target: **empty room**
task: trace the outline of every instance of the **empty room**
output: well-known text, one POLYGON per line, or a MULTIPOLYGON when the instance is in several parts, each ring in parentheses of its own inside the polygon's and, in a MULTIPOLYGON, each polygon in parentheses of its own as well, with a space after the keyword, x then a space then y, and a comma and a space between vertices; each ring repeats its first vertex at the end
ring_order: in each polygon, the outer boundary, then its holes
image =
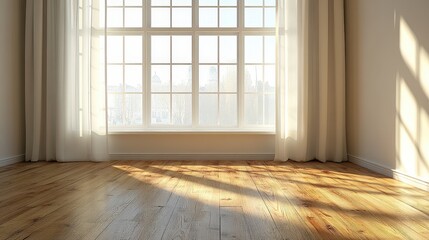
POLYGON ((218 240, 337 239, 429 239, 429 1, 424 0, 0 0, 0 239, 73 240, 148 239, 218 240))

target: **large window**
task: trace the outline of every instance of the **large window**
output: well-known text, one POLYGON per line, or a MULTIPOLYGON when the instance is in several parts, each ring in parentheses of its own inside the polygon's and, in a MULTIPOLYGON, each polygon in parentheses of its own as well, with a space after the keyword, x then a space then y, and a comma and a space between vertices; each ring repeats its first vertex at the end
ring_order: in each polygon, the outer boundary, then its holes
POLYGON ((273 131, 275 121, 275 38, 276 0, 151 0, 107 0, 106 14, 107 18, 107 49, 106 60, 108 95, 108 122, 110 131, 133 130, 139 131, 162 130, 185 130, 196 131, 215 130, 238 131, 273 131))

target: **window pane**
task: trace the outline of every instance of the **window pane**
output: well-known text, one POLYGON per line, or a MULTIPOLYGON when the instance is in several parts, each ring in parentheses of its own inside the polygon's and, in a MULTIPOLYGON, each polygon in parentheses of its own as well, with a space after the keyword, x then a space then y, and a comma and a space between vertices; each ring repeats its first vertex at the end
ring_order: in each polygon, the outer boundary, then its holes
POLYGON ((142 6, 142 0, 125 0, 125 6, 142 6))
POLYGON ((245 6, 262 6, 263 4, 263 0, 245 0, 245 6))
POLYGON ((151 26, 154 27, 170 27, 170 8, 152 8, 151 15, 151 26))
POLYGON ((217 63, 218 61, 218 45, 217 36, 200 36, 199 39, 199 62, 202 63, 217 63))
POLYGON ((109 92, 122 92, 123 90, 123 69, 122 65, 109 65, 111 66, 107 66, 107 88, 109 92))
POLYGON ((202 6, 217 6, 217 0, 199 0, 199 5, 202 6))
POLYGON ((236 63, 237 61, 237 37, 235 36, 220 36, 219 42, 220 46, 220 54, 219 52, 220 58, 220 63, 236 63))
POLYGON ((172 6, 192 6, 192 0, 172 0, 172 6))
POLYGON ((263 61, 263 40, 262 36, 245 36, 245 62, 248 63, 262 63, 263 61))
POLYGON ((141 92, 142 90, 142 84, 143 80, 142 77, 142 66, 140 65, 128 65, 126 66, 125 67, 125 91, 128 92, 141 92))
POLYGON ((235 8, 221 8, 220 11, 220 27, 237 27, 237 9, 235 8))
POLYGON ((265 94, 267 95, 259 94, 245 94, 244 103, 245 103, 244 110, 244 115, 245 123, 251 125, 273 125, 275 121, 275 94, 265 94))
POLYGON ((151 91, 154 92, 169 92, 170 90, 170 66, 168 65, 152 65, 151 70, 151 91))
POLYGON ((142 63, 142 36, 125 36, 125 62, 128 63, 142 63))
POLYGON ((192 36, 172 36, 172 62, 175 63, 192 63, 192 36))
POLYGON ((151 0, 152 7, 153 6, 170 6, 170 0, 151 0))
POLYGON ((276 21, 276 9, 274 8, 265 8, 265 12, 264 17, 265 17, 264 22, 264 26, 267 27, 275 27, 276 21))
POLYGON ((218 9, 216 8, 200 8, 199 11, 199 27, 218 27, 218 15, 217 13, 218 9))
POLYGON ((235 94, 220 94, 219 97, 219 122, 221 126, 236 126, 237 124, 237 95, 235 94))
POLYGON ((172 67, 172 91, 175 92, 192 92, 192 66, 190 65, 175 65, 173 66, 172 67))
POLYGON ((151 41, 151 57, 152 63, 170 63, 170 36, 152 36, 151 41))
POLYGON ((170 95, 168 94, 152 94, 151 101, 151 110, 152 108, 151 115, 151 123, 154 124, 169 124, 170 122, 170 95))
POLYGON ((200 94, 199 99, 199 124, 205 126, 213 126, 217 125, 218 100, 218 95, 216 94, 200 94))
POLYGON ((125 125, 129 125, 133 126, 142 124, 142 95, 140 94, 126 94, 125 97, 124 122, 125 125))
POLYGON ((236 92, 237 90, 237 69, 236 65, 227 66, 223 65, 225 66, 220 66, 220 92, 236 92))
POLYGON ((246 65, 245 68, 245 91, 248 92, 262 92, 263 90, 263 70, 262 66, 258 65, 246 65))
POLYGON ((192 9, 190 8, 173 8, 172 11, 172 27, 192 27, 192 9))
POLYGON ((263 120, 263 113, 262 109, 263 109, 262 101, 263 95, 253 94, 245 94, 244 99, 244 120, 246 124, 255 125, 257 125, 262 124, 263 120))
POLYGON ((122 6, 123 4, 123 0, 107 0, 107 6, 122 6))
POLYGON ((273 93, 275 92, 275 84, 276 80, 275 67, 274 65, 267 65, 269 66, 265 66, 264 73, 265 90, 263 91, 273 93))
POLYGON ((123 96, 120 94, 109 94, 108 97, 108 120, 109 126, 119 126, 123 124, 123 96))
POLYGON ((275 121, 275 95, 273 94, 267 94, 266 96, 265 94, 264 105, 265 103, 264 110, 264 124, 269 125, 274 125, 275 121))
POLYGON ((265 36, 264 43, 264 57, 265 63, 275 63, 276 59, 276 44, 275 37, 273 36, 265 36))
POLYGON ((123 27, 123 9, 121 8, 108 8, 107 11, 107 27, 110 28, 119 27, 123 27))
POLYGON ((276 0, 265 0, 265 6, 276 6, 276 0))
POLYGON ((176 125, 191 125, 192 123, 192 95, 190 94, 173 94, 172 99, 173 106, 172 111, 172 123, 176 125))
POLYGON ((121 36, 108 36, 107 39, 107 63, 122 63, 123 61, 123 37, 121 36))
POLYGON ((218 90, 218 69, 216 65, 201 65, 199 69, 199 88, 200 92, 217 92, 218 90))
POLYGON ((220 6, 237 6, 237 1, 235 0, 220 0, 219 3, 220 6))
POLYGON ((140 8, 125 8, 125 22, 124 26, 127 27, 133 28, 134 27, 142 27, 142 9, 140 8))
POLYGON ((262 8, 245 8, 245 27, 262 27, 263 25, 263 15, 262 8))

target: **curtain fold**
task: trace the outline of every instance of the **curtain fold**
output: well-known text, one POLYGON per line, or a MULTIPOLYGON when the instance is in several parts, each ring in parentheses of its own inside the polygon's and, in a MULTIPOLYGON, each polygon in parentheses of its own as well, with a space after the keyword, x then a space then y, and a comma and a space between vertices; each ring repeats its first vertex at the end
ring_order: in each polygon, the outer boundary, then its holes
POLYGON ((276 124, 276 152, 275 159, 281 161, 291 160, 298 161, 307 161, 316 159, 323 162, 328 161, 340 162, 347 160, 345 122, 345 60, 344 17, 343 0, 285 0, 280 2, 277 23, 278 53, 277 80, 277 98, 276 105, 277 111, 276 124))
POLYGON ((26 71, 25 75, 26 95, 26 161, 46 160, 67 161, 100 161, 108 159, 107 148, 107 138, 104 63, 104 0, 27 0, 26 11, 26 71))

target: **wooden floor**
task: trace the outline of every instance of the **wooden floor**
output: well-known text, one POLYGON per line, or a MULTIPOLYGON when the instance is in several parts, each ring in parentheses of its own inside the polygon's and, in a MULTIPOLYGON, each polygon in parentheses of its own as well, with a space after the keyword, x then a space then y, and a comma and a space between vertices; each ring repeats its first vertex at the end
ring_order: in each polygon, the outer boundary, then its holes
POLYGON ((381 176, 350 163, 288 163, 245 161, 206 161, 200 162, 178 161, 114 161, 103 163, 22 163, 0 168, 0 239, 203 239, 359 239, 429 239, 429 193, 381 176))

